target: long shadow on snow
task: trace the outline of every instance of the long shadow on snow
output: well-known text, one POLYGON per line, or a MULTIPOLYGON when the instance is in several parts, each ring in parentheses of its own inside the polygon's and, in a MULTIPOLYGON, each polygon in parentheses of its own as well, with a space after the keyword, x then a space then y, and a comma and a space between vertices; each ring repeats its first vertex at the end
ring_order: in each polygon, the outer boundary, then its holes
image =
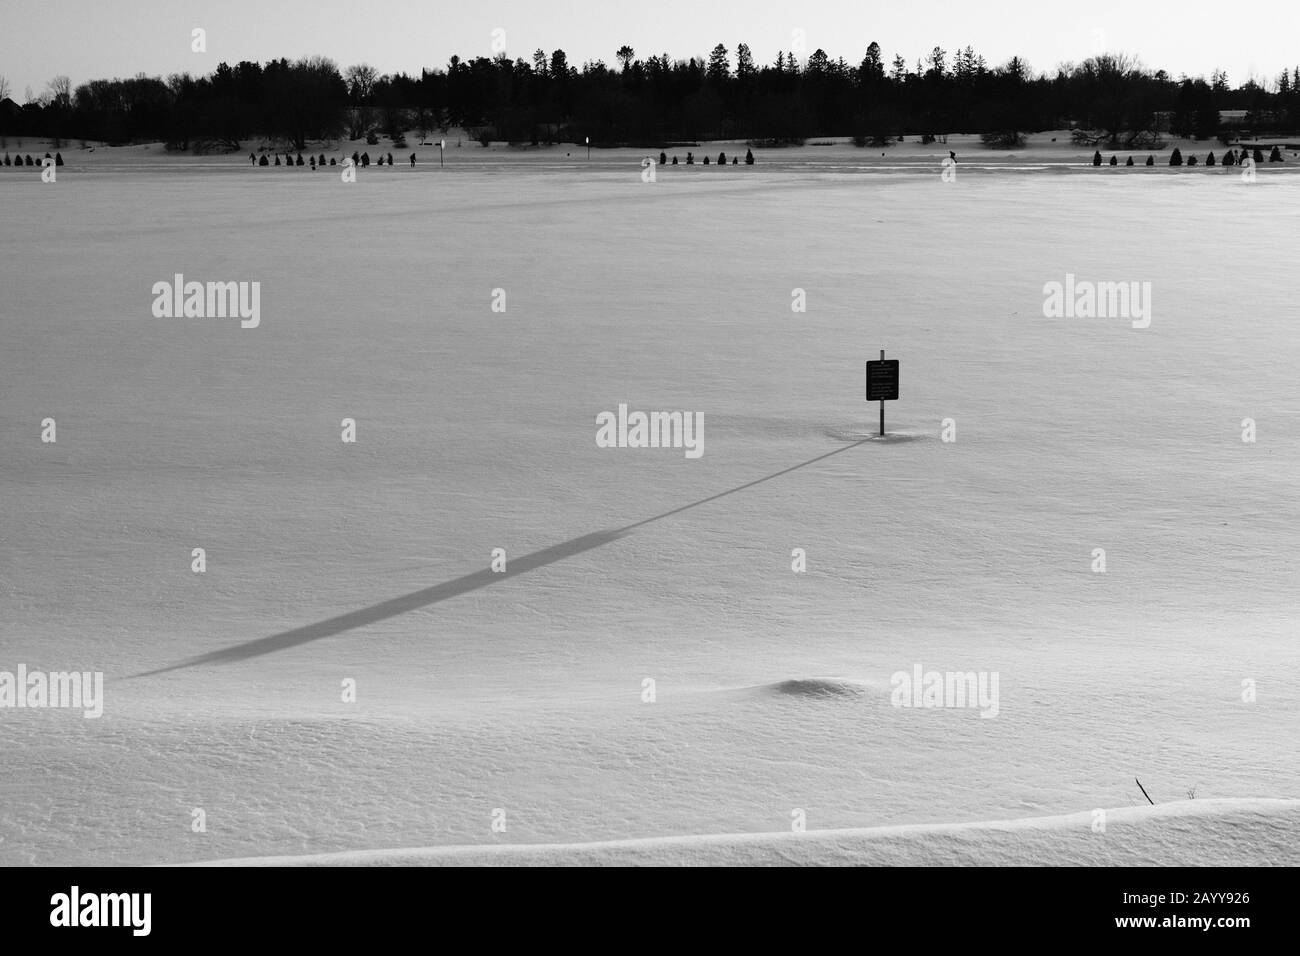
POLYGON ((871 441, 864 438, 785 469, 716 494, 617 529, 586 534, 509 561, 505 572, 496 573, 486 569, 338 616, 205 654, 165 667, 137 674, 131 677, 145 677, 205 664, 228 663, 263 656, 362 627, 499 583, 601 546, 626 536, 641 527, 764 483, 871 441))

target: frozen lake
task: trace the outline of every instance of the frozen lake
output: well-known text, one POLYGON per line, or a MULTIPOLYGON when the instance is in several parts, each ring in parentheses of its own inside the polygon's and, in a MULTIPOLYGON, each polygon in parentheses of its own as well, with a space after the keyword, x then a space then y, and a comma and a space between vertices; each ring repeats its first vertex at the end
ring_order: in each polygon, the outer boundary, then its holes
POLYGON ((1293 170, 1263 170, 1254 185, 1222 171, 984 171, 957 177, 773 167, 661 169, 653 186, 627 168, 382 169, 345 187, 334 172, 187 169, 62 172, 56 185, 0 174, 0 670, 103 671, 103 717, 64 710, 0 709, 0 864, 146 863, 440 845, 563 842, 789 830, 797 808, 811 830, 1009 819, 1143 805, 1135 775, 1155 800, 1296 797, 1300 791, 1300 652, 1296 640, 1300 525, 1295 256, 1300 180, 1293 170), (188 280, 260 282, 260 320, 154 317, 151 287, 180 273, 188 280), (597 447, 596 416, 619 408, 702 413, 704 451, 597 447), (1149 328, 1122 318, 1045 318, 1045 284, 1079 281, 1151 283, 1149 328), (914 669, 997 674, 998 711, 891 706, 892 675, 914 669), (881 351, 901 361, 901 398, 887 407, 888 440, 874 440, 878 408, 863 401, 863 364, 881 351), (491 571, 493 548, 505 549, 507 573, 491 571), (342 419, 356 420, 356 443, 341 441, 342 419), (193 548, 206 549, 206 572, 191 571, 193 548))

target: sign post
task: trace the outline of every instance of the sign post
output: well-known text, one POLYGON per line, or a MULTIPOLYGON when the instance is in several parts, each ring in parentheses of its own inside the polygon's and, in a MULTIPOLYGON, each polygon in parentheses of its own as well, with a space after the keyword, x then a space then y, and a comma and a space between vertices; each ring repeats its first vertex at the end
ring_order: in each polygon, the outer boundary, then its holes
POLYGON ((588 135, 585 139, 587 151, 587 159, 590 160, 590 139, 588 135))
POLYGON ((885 401, 899 399, 899 360, 884 360, 885 351, 881 349, 879 361, 867 361, 866 366, 866 401, 880 401, 880 423, 879 436, 883 438, 885 434, 885 401))
POLYGON ((446 141, 444 137, 440 142, 440 167, 444 166, 444 161, 446 141))

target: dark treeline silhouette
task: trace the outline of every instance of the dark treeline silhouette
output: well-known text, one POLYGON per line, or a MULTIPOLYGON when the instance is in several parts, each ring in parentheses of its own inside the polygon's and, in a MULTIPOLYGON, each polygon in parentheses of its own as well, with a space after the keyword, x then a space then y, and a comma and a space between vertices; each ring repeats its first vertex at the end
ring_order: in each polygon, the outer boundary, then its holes
POLYGON ((531 143, 658 144, 736 138, 765 143, 799 142, 811 135, 850 135, 857 145, 887 144, 904 133, 939 138, 951 133, 980 133, 991 146, 1017 146, 1025 132, 1074 127, 1076 140, 1092 145, 1147 145, 1162 131, 1203 138, 1220 132, 1220 110, 1246 111, 1232 130, 1259 133, 1300 130, 1300 67, 1264 87, 1252 81, 1232 89, 1221 72, 1207 82, 1146 69, 1128 55, 1105 54, 1035 75, 1019 57, 992 68, 969 47, 952 55, 939 48, 910 68, 900 55, 887 62, 874 42, 856 65, 817 50, 803 62, 784 52, 770 65, 757 65, 744 43, 732 54, 720 43, 707 58, 672 60, 666 53, 639 60, 630 46, 619 49, 616 68, 597 61, 571 67, 562 49, 521 59, 452 57, 447 68, 386 76, 364 63, 342 71, 326 57, 219 66, 209 76, 96 80, 75 88, 61 77, 44 97, 20 107, 7 100, 0 107, 0 134, 114 142, 162 141, 175 149, 234 149, 251 137, 273 138, 301 151, 309 141, 344 138, 378 144, 377 132, 399 141, 404 130, 416 130, 422 141, 433 132, 464 127, 474 140, 531 143))

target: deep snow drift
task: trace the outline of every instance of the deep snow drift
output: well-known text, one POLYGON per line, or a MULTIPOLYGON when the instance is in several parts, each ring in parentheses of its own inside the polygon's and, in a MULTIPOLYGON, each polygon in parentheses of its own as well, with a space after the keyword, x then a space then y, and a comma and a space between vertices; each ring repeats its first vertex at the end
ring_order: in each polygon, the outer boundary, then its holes
POLYGON ((1276 800, 1205 800, 1107 811, 1104 818, 1091 813, 984 823, 894 826, 870 829, 690 836, 579 844, 469 846, 346 852, 294 857, 264 857, 219 861, 219 865, 311 866, 628 865, 815 865, 1030 866, 1051 864, 1148 866, 1153 865, 1216 866, 1291 862, 1300 833, 1300 802, 1276 800))
MULTIPOLYGON (((418 847, 582 842, 788 831, 799 810, 809 831, 1075 815, 1029 844, 1038 860, 1116 862, 1084 819, 1091 808, 1145 805, 1135 775, 1162 807, 1195 789, 1197 819, 1142 845, 1153 862, 1299 862, 1260 820, 1294 830, 1294 815, 1217 802, 1297 796, 1300 651, 1295 641, 1300 454, 1292 226, 1300 212, 1300 177, 1265 168, 1254 185, 1214 170, 1005 172, 860 175, 786 167, 663 169, 649 186, 633 160, 621 169, 420 168, 364 171, 353 186, 324 171, 62 171, 57 184, 0 176, 0 483, 0 669, 104 671, 104 717, 62 710, 0 709, 0 864, 154 863, 418 847), (195 280, 260 281, 262 321, 153 318, 151 286, 178 273, 195 280), (704 453, 596 447, 596 416, 619 407, 704 413, 704 453), (1152 283, 1152 321, 1043 317, 1044 285, 1064 278, 1152 283), (892 676, 915 668, 998 675, 998 711, 892 706, 892 676), (863 363, 883 349, 902 362, 902 398, 888 407, 889 440, 875 441, 876 407, 863 402, 863 363), (357 420, 357 443, 340 442, 342 419, 357 420), (507 573, 491 572, 492 549, 506 549, 507 573), (44 418, 57 421, 57 443, 40 442, 44 418), (1211 833, 1224 858, 1194 850, 1211 833), (807 573, 792 572, 792 550, 805 549, 807 573)), ((926 859, 924 846, 863 838, 863 861, 926 859)), ((800 842, 802 859, 852 859, 857 836, 800 842)))

